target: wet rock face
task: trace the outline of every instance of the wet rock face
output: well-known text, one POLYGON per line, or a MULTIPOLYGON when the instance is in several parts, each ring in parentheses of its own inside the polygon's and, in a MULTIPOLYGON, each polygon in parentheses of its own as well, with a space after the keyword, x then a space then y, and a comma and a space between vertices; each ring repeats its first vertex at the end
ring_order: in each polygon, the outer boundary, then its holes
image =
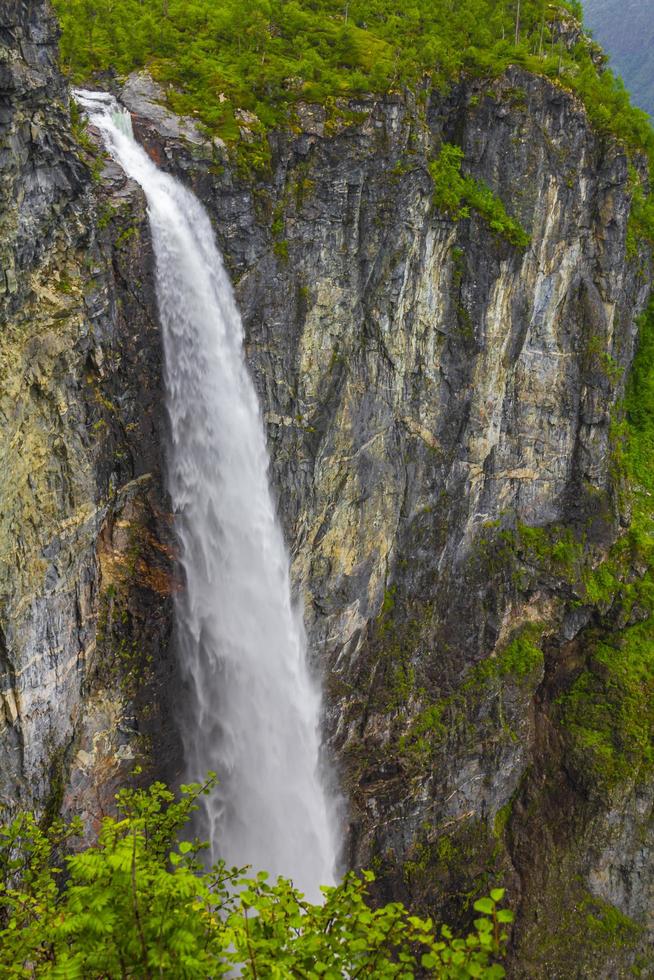
POLYGON ((164 554, 170 531, 161 479, 161 417, 159 336, 155 318, 144 206, 138 191, 107 171, 101 193, 88 168, 91 162, 99 175, 103 161, 82 153, 72 136, 68 91, 56 68, 57 29, 45 3, 4 3, 0 10, 0 229, 2 271, 0 275, 0 501, 0 801, 4 804, 60 808, 68 779, 72 780, 76 807, 94 819, 84 800, 96 807, 102 793, 110 799, 113 786, 145 751, 144 741, 157 739, 155 721, 134 718, 134 704, 142 695, 128 679, 143 663, 164 650, 145 681, 152 699, 167 669, 165 653, 170 630, 171 548, 164 554), (130 542, 116 545, 116 526, 130 529, 130 542), (162 568, 160 576, 144 576, 140 562, 162 568), (165 548, 149 546, 148 529, 165 548), (138 610, 133 595, 135 575, 139 578, 138 610), (127 639, 118 635, 117 612, 127 639))
POLYGON ((246 322, 248 354, 267 422, 274 482, 294 561, 314 658, 326 676, 328 739, 349 805, 345 861, 375 867, 381 896, 401 897, 456 920, 468 896, 503 880, 521 909, 514 968, 516 976, 569 976, 570 950, 593 944, 583 937, 585 914, 602 917, 605 901, 633 920, 586 957, 578 953, 579 976, 614 976, 641 960, 653 879, 648 782, 636 773, 619 799, 592 797, 572 776, 564 734, 556 725, 556 699, 579 667, 587 633, 601 623, 600 613, 585 603, 582 575, 602 557, 626 520, 612 476, 611 420, 633 355, 637 318, 650 289, 625 253, 629 195, 626 157, 593 133, 580 103, 554 86, 517 69, 495 82, 463 84, 450 94, 365 100, 329 117, 317 107, 298 107, 297 134, 273 138, 270 172, 241 179, 221 144, 190 140, 160 124, 148 105, 157 93, 141 75, 123 93, 138 135, 158 162, 193 186, 210 210, 246 322), (490 186, 532 237, 529 247, 516 249, 475 213, 456 221, 434 208, 428 167, 445 140, 463 147, 465 172, 490 186), (568 937, 555 948, 547 934, 558 929, 568 937))

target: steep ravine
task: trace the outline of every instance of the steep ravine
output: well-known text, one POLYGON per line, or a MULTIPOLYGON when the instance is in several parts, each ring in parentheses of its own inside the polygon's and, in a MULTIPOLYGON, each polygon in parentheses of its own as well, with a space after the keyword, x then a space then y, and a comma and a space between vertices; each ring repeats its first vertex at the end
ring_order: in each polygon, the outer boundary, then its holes
MULTIPOLYGON (((255 176, 239 170, 223 146, 155 105, 160 95, 145 75, 132 78, 122 93, 140 139, 160 163, 188 182, 208 207, 238 291, 253 375, 266 412, 274 478, 314 657, 325 674, 329 705, 326 727, 348 806, 348 863, 374 867, 380 891, 459 920, 469 915, 470 898, 501 880, 519 912, 512 953, 514 977, 595 977, 650 976, 654 880, 652 826, 654 779, 645 766, 609 782, 572 745, 561 722, 560 700, 582 668, 596 632, 613 628, 610 607, 594 605, 582 583, 629 520, 614 467, 611 416, 622 394, 650 284, 639 274, 645 257, 626 255, 630 195, 627 160, 618 145, 594 135, 580 102, 543 79, 513 69, 497 81, 461 83, 446 96, 428 93, 365 100, 328 116, 320 107, 300 107, 295 132, 272 137, 272 168, 255 176), (463 147, 466 171, 488 183, 533 237, 525 250, 508 244, 476 216, 456 222, 434 208, 428 167, 444 140, 463 147)), ((8 58, 2 68, 3 359, 1 509, 4 728, 1 764, 3 798, 82 811, 91 825, 135 760, 174 775, 177 741, 169 715, 174 673, 169 640, 174 547, 161 476, 160 347, 142 197, 121 175, 73 143, 66 92, 54 66, 54 36, 42 4, 13 4, 1 25, 8 58)))

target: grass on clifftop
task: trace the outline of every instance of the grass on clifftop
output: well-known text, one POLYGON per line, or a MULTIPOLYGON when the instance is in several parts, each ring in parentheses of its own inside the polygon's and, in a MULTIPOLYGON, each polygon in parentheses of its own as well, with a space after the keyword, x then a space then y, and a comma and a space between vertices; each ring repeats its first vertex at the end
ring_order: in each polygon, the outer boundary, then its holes
POLYGON ((608 71, 599 72, 593 59, 600 53, 586 38, 572 44, 576 35, 573 16, 581 17, 580 2, 550 3, 545 0, 411 0, 402 6, 389 0, 113 0, 53 0, 62 25, 62 63, 76 82, 87 80, 95 73, 113 69, 123 76, 146 65, 169 90, 169 100, 174 111, 196 114, 211 130, 230 140, 238 137, 239 109, 255 113, 263 130, 292 122, 292 105, 299 100, 322 102, 372 92, 386 92, 429 78, 435 87, 444 88, 463 72, 489 77, 500 73, 510 64, 520 64, 576 91, 582 97, 597 128, 614 133, 632 147, 646 148, 654 159, 654 138, 645 113, 632 107, 622 84, 608 71))

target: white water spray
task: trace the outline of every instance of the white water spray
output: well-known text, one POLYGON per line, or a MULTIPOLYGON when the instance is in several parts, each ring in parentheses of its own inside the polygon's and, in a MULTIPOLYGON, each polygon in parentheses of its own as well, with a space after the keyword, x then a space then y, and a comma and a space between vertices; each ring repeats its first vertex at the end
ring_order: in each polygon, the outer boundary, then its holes
POLYGON ((79 91, 75 96, 102 134, 110 154, 145 191, 156 259, 157 298, 164 341, 167 400, 172 441, 167 470, 186 587, 176 602, 176 624, 182 671, 191 693, 181 720, 187 779, 200 779, 210 770, 217 771, 221 786, 206 803, 207 828, 214 858, 291 878, 310 899, 319 899, 319 885, 334 883, 336 843, 325 789, 319 775, 321 697, 308 669, 302 621, 292 604, 288 557, 268 484, 268 458, 259 404, 244 361, 242 323, 206 211, 192 193, 156 167, 132 136, 130 116, 107 94, 79 91))

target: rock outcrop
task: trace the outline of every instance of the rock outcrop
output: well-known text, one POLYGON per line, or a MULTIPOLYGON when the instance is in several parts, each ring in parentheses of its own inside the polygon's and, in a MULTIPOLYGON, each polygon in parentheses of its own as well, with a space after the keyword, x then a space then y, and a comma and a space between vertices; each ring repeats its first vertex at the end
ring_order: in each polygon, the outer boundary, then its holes
POLYGON ((35 803, 55 812, 65 803, 93 821, 109 803, 115 786, 164 732, 142 709, 135 722, 135 701, 144 707, 155 699, 170 664, 166 652, 170 633, 172 540, 161 478, 162 412, 160 382, 160 341, 154 309, 144 203, 138 190, 105 165, 83 130, 57 66, 57 28, 46 4, 13 2, 0 7, 0 126, 1 194, 0 359, 3 381, 0 393, 0 713, 0 801, 10 809, 35 803), (133 684, 133 675, 149 664, 147 681, 133 684))
MULTIPOLYGON (((345 863, 375 868, 380 896, 395 896, 463 923, 474 896, 503 881, 519 914, 511 953, 514 977, 619 977, 651 970, 653 777, 642 759, 607 776, 571 735, 569 693, 590 662, 597 637, 620 628, 619 612, 588 586, 593 572, 629 521, 614 461, 616 419, 650 287, 626 242, 631 195, 627 158, 619 145, 594 133, 580 102, 543 78, 513 68, 496 81, 465 81, 444 95, 425 90, 332 107, 298 106, 295 131, 271 136, 269 158, 254 153, 248 118, 243 118, 240 157, 158 106, 163 95, 146 75, 132 77, 122 92, 138 137, 158 162, 192 186, 211 212, 245 319, 248 355, 268 425, 272 470, 315 662, 326 678, 328 742, 347 803, 345 863), (525 249, 510 244, 477 213, 451 217, 435 208, 429 167, 446 141, 463 148, 465 172, 488 185, 532 237, 525 249)), ((14 4, 1 25, 7 54, 2 72, 3 275, 1 354, 7 380, 0 398, 0 506, 3 735, 1 791, 5 799, 81 809, 91 823, 137 756, 174 772, 176 742, 169 718, 174 666, 169 654, 175 550, 162 479, 161 362, 143 198, 117 172, 73 141, 66 93, 53 65, 55 33, 42 5, 14 4)))

